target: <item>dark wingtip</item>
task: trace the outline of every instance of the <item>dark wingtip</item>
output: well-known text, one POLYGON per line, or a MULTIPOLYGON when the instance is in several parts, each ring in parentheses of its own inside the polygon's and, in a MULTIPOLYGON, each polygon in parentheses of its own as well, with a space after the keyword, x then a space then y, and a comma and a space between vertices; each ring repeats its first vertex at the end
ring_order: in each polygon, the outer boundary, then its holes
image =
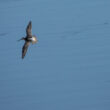
POLYGON ((32 21, 30 19, 29 24, 32 24, 32 21))
POLYGON ((22 59, 24 59, 24 56, 22 56, 22 59))

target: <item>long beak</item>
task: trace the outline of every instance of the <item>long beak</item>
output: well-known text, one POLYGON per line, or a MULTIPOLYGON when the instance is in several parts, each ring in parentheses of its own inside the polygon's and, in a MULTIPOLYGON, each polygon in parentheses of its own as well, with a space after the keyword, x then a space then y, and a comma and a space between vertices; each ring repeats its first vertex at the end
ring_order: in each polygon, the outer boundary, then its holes
POLYGON ((16 41, 19 41, 24 40, 22 38, 18 40, 16 41))

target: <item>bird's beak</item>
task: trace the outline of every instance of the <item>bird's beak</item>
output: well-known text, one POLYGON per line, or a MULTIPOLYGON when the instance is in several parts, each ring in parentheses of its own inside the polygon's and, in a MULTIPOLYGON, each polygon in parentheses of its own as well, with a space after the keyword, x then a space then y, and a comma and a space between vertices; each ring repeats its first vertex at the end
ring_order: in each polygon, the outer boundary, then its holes
POLYGON ((23 40, 23 38, 22 38, 17 41, 19 41, 23 40))

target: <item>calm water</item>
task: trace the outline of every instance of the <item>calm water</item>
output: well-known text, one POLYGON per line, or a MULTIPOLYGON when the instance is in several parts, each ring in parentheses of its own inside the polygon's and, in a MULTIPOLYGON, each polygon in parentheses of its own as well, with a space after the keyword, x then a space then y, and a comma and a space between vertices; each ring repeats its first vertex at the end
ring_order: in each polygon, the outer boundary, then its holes
POLYGON ((0 0, 0 65, 0 110, 110 110, 110 12, 109 14, 110 6, 110 0, 33 0, 29 1, 25 0, 0 0), (33 24, 32 30, 33 34, 37 35, 38 41, 38 45, 31 45, 24 60, 21 59, 21 51, 24 41, 18 42, 16 41, 25 35, 25 29, 27 25, 31 19, 33 24))

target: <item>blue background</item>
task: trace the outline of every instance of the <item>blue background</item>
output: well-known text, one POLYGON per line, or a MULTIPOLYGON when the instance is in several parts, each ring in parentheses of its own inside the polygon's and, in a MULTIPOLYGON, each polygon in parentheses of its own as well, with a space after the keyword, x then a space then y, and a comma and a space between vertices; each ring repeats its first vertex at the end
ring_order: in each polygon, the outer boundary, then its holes
POLYGON ((110 0, 0 0, 0 110, 110 110, 110 11, 110 0), (17 43, 17 40, 26 35, 25 30, 27 25, 30 20, 32 21, 32 33, 37 36, 39 42, 35 45, 31 45, 28 50, 26 57, 22 61, 21 56, 21 50, 24 43, 23 41, 17 43))

